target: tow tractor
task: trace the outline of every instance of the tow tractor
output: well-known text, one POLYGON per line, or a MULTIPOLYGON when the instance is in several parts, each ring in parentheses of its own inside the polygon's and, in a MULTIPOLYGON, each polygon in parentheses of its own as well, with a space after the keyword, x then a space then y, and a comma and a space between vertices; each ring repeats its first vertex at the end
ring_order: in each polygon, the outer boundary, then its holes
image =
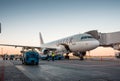
POLYGON ((33 50, 27 50, 29 51, 24 51, 22 58, 22 64, 29 64, 38 65, 39 63, 39 53, 37 51, 33 50))

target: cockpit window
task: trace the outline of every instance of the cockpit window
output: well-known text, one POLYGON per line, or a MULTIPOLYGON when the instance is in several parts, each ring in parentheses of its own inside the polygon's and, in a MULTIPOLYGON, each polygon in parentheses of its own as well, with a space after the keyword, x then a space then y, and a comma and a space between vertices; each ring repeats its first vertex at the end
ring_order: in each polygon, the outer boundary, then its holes
POLYGON ((85 39, 94 38, 91 36, 85 36, 81 37, 81 40, 85 39))

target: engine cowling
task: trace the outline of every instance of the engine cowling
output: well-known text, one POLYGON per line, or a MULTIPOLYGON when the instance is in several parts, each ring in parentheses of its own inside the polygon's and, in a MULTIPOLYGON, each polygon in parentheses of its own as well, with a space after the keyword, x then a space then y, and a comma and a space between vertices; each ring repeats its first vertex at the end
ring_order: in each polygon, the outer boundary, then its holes
POLYGON ((42 49, 42 54, 43 54, 47 55, 49 51, 47 48, 43 48, 45 49, 42 49))

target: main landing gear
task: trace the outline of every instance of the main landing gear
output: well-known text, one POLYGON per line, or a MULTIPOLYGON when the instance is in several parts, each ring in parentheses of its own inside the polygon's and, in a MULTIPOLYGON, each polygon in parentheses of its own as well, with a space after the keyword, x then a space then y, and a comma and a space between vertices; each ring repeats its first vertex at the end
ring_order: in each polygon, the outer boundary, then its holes
POLYGON ((69 54, 68 52, 65 56, 65 59, 69 59, 69 55, 67 54, 69 54))

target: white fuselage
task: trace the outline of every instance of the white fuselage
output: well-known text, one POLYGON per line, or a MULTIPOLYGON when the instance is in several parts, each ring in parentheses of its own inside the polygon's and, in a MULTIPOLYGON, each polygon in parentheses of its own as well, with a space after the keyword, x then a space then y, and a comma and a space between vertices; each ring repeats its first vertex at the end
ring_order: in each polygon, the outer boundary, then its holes
POLYGON ((56 48, 58 52, 59 51, 65 51, 66 49, 64 45, 67 45, 71 51, 75 52, 76 51, 82 51, 80 52, 88 51, 94 49, 99 46, 99 41, 92 37, 91 35, 87 34, 78 34, 68 37, 58 40, 48 43, 40 45, 42 46, 40 47, 54 48, 56 48))

